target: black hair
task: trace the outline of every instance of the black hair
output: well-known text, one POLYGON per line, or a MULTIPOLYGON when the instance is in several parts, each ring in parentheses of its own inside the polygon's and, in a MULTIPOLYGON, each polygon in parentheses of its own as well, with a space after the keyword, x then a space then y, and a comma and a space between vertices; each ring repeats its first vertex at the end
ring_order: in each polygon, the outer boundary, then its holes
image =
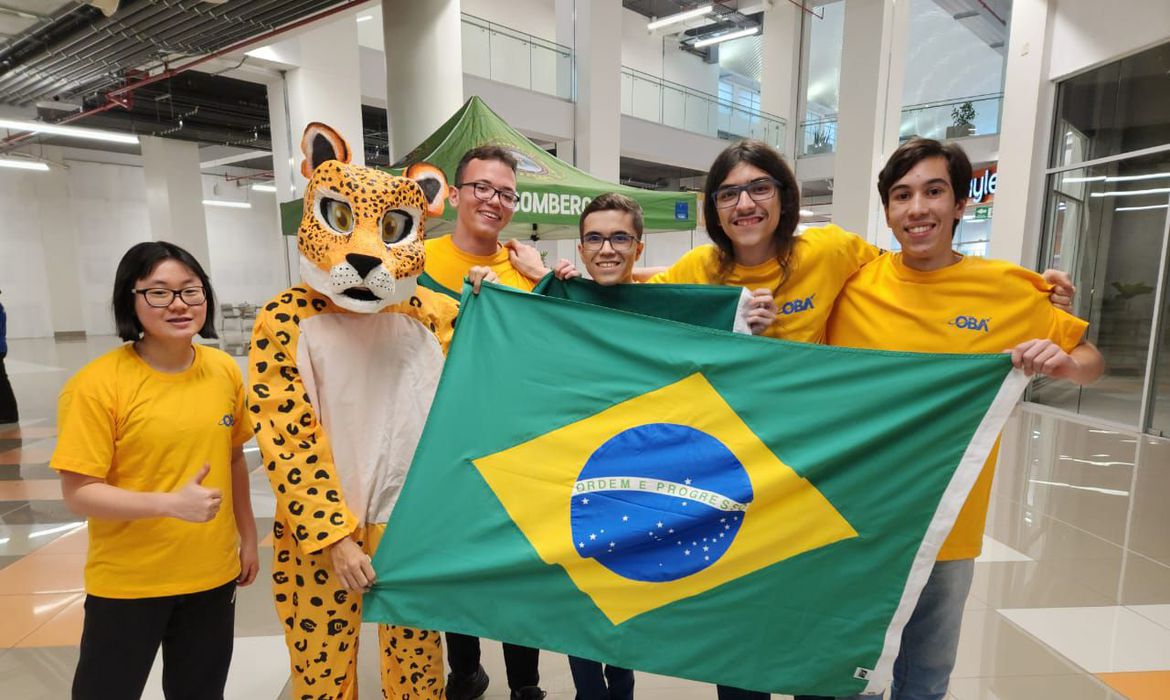
POLYGON ((766 172, 778 182, 778 196, 780 200, 780 219, 772 236, 773 252, 781 268, 780 286, 787 279, 789 262, 795 240, 795 233, 799 220, 800 201, 799 188, 795 175, 782 156, 777 150, 760 140, 746 139, 730 145, 719 154, 709 170, 704 187, 705 194, 703 207, 708 235, 719 250, 719 278, 724 278, 735 265, 734 249, 730 238, 722 228, 715 203, 715 192, 738 164, 745 162, 766 172))
POLYGON ((516 174, 518 164, 516 158, 507 150, 497 145, 483 145, 471 149, 464 153, 457 166, 455 173, 455 185, 460 187, 464 184, 462 178, 466 165, 472 160, 495 160, 504 163, 516 174))
POLYGON ((217 338, 215 327, 215 296, 208 276, 196 258, 184 249, 172 243, 160 241, 136 243, 123 255, 116 272, 112 300, 112 305, 117 333, 123 341, 134 341, 139 339, 143 331, 136 312, 134 287, 138 281, 150 275, 159 264, 167 260, 175 260, 190 269, 199 279, 205 291, 206 315, 204 325, 198 332, 201 337, 209 339, 217 338))
POLYGON ((612 192, 608 192, 600 195, 590 201, 581 212, 579 220, 579 233, 582 237, 585 233, 584 224, 586 217, 590 214, 601 211, 620 211, 628 213, 633 217, 634 233, 638 240, 642 239, 644 224, 644 217, 643 210, 637 201, 623 194, 612 192))
MULTIPOLYGON (((888 159, 879 174, 877 184, 883 207, 888 208, 890 189, 921 161, 935 157, 942 157, 946 162, 949 178, 956 204, 968 200, 972 173, 972 167, 969 159, 962 147, 952 142, 943 143, 933 139, 915 137, 900 145, 888 159)), ((952 234, 957 230, 962 216, 956 218, 952 234)))

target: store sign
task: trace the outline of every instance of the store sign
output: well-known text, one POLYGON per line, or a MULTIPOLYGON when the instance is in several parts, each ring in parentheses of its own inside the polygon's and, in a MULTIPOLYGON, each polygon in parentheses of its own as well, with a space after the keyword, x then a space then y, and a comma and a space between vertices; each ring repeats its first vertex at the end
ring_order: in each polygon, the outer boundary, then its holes
POLYGON ((993 202, 997 186, 997 163, 991 163, 985 167, 974 169, 969 189, 968 198, 969 204, 989 204, 993 202))

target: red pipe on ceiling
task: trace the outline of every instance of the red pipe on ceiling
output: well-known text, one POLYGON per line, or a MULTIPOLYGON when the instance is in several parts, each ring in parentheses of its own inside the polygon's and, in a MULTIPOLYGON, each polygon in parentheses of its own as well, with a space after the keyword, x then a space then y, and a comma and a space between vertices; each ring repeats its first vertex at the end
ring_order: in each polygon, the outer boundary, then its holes
MULTIPOLYGON (((59 125, 67 124, 116 107, 129 107, 133 92, 145 86, 166 80, 216 58, 268 40, 276 36, 359 6, 368 4, 369 0, 350 0, 340 5, 230 46, 211 53, 182 65, 122 86, 105 94, 106 101, 103 105, 71 115, 52 124, 59 125)), ((0 150, 33 136, 38 132, 20 132, 9 136, 0 141, 0 150)))

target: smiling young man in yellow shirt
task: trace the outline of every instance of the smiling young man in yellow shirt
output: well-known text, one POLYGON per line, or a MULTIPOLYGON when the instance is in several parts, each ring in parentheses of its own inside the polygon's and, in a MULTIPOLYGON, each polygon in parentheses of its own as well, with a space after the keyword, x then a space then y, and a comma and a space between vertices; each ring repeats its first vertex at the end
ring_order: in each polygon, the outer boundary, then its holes
MULTIPOLYGON (((851 277, 838 297, 826 331, 829 344, 887 350, 946 353, 990 353, 1011 351, 1013 363, 1030 375, 1038 373, 1084 385, 1098 379, 1104 367, 1100 353, 1082 338, 1088 324, 1054 307, 1049 300, 1050 286, 1038 274, 1010 263, 964 256, 952 250, 952 236, 964 209, 972 165, 960 146, 913 138, 895 151, 879 175, 878 185, 888 224, 902 247, 899 253, 883 255, 851 277)), ((903 634, 901 650, 895 664, 891 700, 928 700, 945 696, 956 653, 962 612, 971 581, 974 559, 980 552, 997 449, 994 449, 962 509, 903 634)))

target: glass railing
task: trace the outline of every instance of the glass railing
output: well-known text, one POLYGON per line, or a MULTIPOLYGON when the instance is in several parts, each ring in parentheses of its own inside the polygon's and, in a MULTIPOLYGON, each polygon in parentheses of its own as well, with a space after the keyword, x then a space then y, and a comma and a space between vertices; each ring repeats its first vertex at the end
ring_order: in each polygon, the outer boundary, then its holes
POLYGON ((573 99, 573 52, 571 48, 470 15, 462 14, 462 48, 464 72, 492 80, 567 99, 573 99))
MULTIPOLYGON (((1002 93, 985 94, 907 106, 902 109, 899 137, 903 141, 914 136, 943 140, 999 133, 1002 103, 1002 93)), ((837 137, 837 115, 831 115, 801 122, 797 147, 798 154, 805 156, 835 152, 837 137)))
POLYGON ((900 140, 916 136, 942 140, 999 133, 1002 102, 1002 92, 906 106, 901 111, 900 140))
POLYGON ((623 66, 621 70, 621 110, 623 114, 672 127, 727 140, 737 140, 743 138, 758 138, 783 151, 786 125, 782 118, 735 104, 708 93, 700 91, 623 66))
POLYGON ((801 122, 798 134, 799 140, 797 147, 798 154, 802 156, 810 156, 835 152, 837 137, 837 117, 833 115, 808 120, 801 122))

